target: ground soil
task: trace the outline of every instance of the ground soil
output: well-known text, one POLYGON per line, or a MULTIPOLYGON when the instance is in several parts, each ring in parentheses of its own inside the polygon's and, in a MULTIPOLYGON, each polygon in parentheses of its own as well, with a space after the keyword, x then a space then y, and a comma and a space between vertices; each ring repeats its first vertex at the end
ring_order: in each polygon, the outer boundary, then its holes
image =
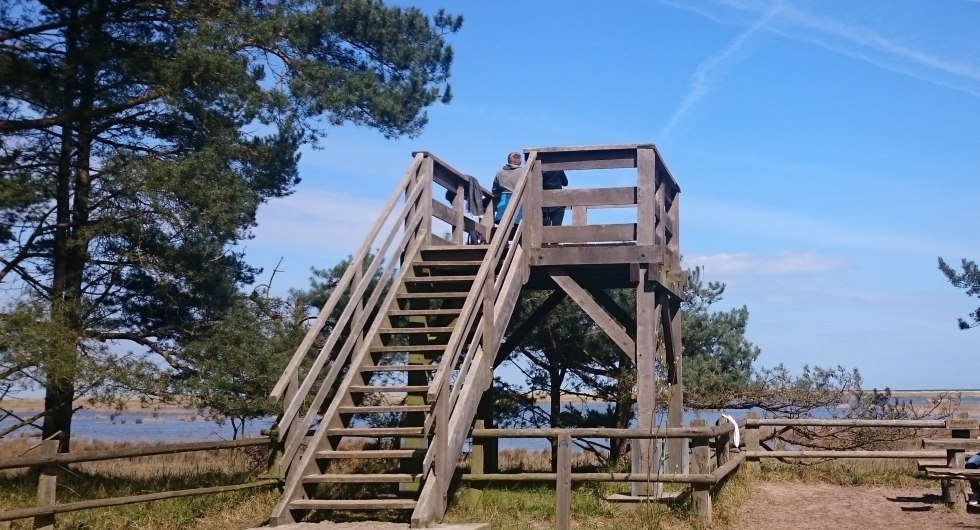
POLYGON ((934 489, 911 489, 905 488, 857 486, 841 486, 817 483, 757 482, 752 485, 752 491, 747 501, 739 511, 739 520, 732 530, 746 530, 762 528, 813 529, 950 529, 967 528, 980 529, 980 508, 968 507, 968 514, 956 514, 949 511, 940 498, 938 482, 934 489))

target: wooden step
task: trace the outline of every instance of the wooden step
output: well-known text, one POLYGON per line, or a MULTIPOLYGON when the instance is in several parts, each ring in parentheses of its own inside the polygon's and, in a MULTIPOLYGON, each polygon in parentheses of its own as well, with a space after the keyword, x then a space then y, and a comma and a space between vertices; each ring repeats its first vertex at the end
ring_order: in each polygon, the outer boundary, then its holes
MULTIPOLYGON (((359 368, 359 372, 380 372, 423 371, 434 371, 439 368, 439 364, 420 364, 418 365, 389 365, 367 366, 363 366, 359 368)), ((442 352, 442 347, 437 350, 442 352)), ((373 348, 372 351, 376 351, 373 348)))
POLYGON ((315 457, 325 459, 399 459, 424 458, 426 451, 425 449, 390 449, 388 450, 324 450, 316 452, 315 457))
POLYGON ((349 388, 349 392, 354 393, 398 393, 427 392, 430 388, 426 385, 416 385, 412 386, 408 385, 377 386, 363 385, 351 385, 349 388))
POLYGON ((427 405, 385 405, 381 406, 344 406, 337 409, 339 413, 348 414, 352 414, 361 413, 365 414, 372 413, 398 413, 429 412, 432 406, 427 405))
POLYGON ((411 266, 417 269, 432 268, 438 269, 453 268, 479 268, 483 262, 475 260, 425 260, 414 262, 411 266))
POLYGON ((403 473, 393 473, 389 474, 313 474, 302 477, 302 482, 308 484, 317 483, 406 483, 419 482, 422 476, 403 473))
POLYGON ((423 344, 419 345, 401 345, 379 346, 371 346, 369 351, 378 353, 389 352, 403 352, 407 353, 416 352, 432 352, 441 353, 444 349, 445 345, 435 344, 423 344))
POLYGON ((403 280, 407 283, 455 283, 453 282, 461 283, 466 282, 471 283, 475 279, 475 275, 455 276, 426 276, 408 277, 403 280))
POLYGON ((349 499, 339 500, 321 500, 308 499, 290 501, 289 505, 289 509, 317 510, 405 510, 414 509, 417 501, 409 499, 369 499, 353 500, 349 499))
POLYGON ((452 327, 406 327, 402 328, 382 328, 378 329, 378 334, 440 334, 450 333, 456 328, 452 327))
POLYGON ((423 427, 369 427, 347 428, 336 428, 328 429, 328 435, 333 436, 366 437, 383 437, 406 436, 414 436, 418 437, 423 435, 423 427))
POLYGON ((461 298, 465 298, 469 295, 469 291, 457 291, 453 292, 411 292, 413 293, 403 292, 397 293, 396 296, 399 299, 438 299, 461 298))
POLYGON ((460 309, 408 309, 404 310, 400 309, 394 310, 389 310, 387 314, 390 316, 427 316, 450 315, 459 315, 463 309, 459 308, 460 309))

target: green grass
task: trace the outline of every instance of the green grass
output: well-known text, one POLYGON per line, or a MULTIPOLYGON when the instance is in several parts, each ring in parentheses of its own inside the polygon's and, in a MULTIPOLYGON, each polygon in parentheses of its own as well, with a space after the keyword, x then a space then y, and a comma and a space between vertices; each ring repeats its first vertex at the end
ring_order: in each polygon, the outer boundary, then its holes
MULTIPOLYGON (((668 528, 689 529, 724 529, 734 525, 740 508, 751 493, 751 483, 778 481, 818 482, 845 485, 888 485, 906 487, 934 486, 936 482, 917 478, 913 461, 877 460, 845 460, 807 465, 794 465, 766 460, 757 471, 743 467, 713 498, 713 523, 706 527, 692 512, 690 497, 683 493, 674 504, 648 503, 625 504, 606 501, 608 494, 629 491, 626 484, 575 483, 572 499, 572 518, 576 529, 610 530, 621 528, 632 530, 668 528)), ((251 449, 148 457, 73 465, 59 481, 58 503, 250 482, 265 472, 263 447, 251 449)), ((107 530, 138 529, 179 530, 238 530, 262 525, 278 500, 278 491, 272 487, 69 513, 56 516, 59 530, 107 530)), ((450 502, 446 522, 490 522, 495 530, 531 530, 555 528, 555 484, 517 485, 489 484, 478 491, 472 484, 460 487, 450 502)), ((24 473, 0 473, 0 511, 35 506, 36 483, 24 473)), ((510 470, 545 471, 547 462, 528 452, 502 456, 510 470)), ((342 497, 355 495, 362 484, 337 485, 332 493, 342 497)), ((23 455, 24 448, 0 444, 0 458, 23 455)), ((31 519, 13 522, 11 529, 33 528, 31 519)), ((78 450, 96 450, 109 448, 104 444, 74 448, 78 450)), ((667 484, 666 490, 686 492, 686 486, 667 484)), ((373 468, 388 466, 391 462, 378 461, 363 465, 373 468)), ((594 463, 582 461, 578 465, 588 467, 594 463)))
MULTIPOLYGON (((481 490, 465 487, 459 490, 451 503, 445 522, 491 522, 493 530, 541 530, 554 528, 556 495, 553 486, 488 486, 481 490)), ((668 528, 675 529, 699 529, 707 527, 692 513, 689 495, 682 494, 675 503, 619 503, 605 500, 609 494, 625 490, 622 484, 590 484, 575 485, 572 495, 572 518, 576 529, 603 530, 626 528, 635 530, 668 528)), ((730 525, 737 514, 737 509, 748 495, 749 488, 744 478, 736 474, 713 499, 713 522, 710 528, 723 528, 730 525)), ((669 491, 672 485, 664 485, 669 491)))

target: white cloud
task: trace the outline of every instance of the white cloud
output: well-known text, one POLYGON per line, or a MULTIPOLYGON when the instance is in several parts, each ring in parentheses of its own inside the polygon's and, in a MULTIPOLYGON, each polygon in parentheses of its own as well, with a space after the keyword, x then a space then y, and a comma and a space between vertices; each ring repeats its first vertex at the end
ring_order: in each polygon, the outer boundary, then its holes
POLYGON ((699 256, 685 256, 685 263, 703 267, 712 276, 760 276, 814 274, 824 274, 849 269, 854 265, 846 258, 806 252, 791 252, 769 255, 756 255, 745 253, 722 253, 699 256))
POLYGON ((255 238, 245 244, 250 248, 265 252, 277 252, 284 256, 297 251, 305 253, 350 253, 357 249, 378 216, 383 205, 382 201, 348 194, 313 189, 298 192, 286 198, 273 201, 260 209, 255 238))

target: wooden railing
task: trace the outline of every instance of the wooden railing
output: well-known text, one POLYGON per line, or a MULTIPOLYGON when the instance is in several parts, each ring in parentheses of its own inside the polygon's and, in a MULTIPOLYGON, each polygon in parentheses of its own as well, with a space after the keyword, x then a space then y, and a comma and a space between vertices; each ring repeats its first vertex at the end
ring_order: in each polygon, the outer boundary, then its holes
POLYGON ((737 425, 720 421, 714 426, 707 426, 704 419, 694 419, 690 427, 658 428, 651 430, 600 428, 536 429, 473 429, 471 435, 475 438, 542 438, 558 440, 557 473, 472 473, 463 475, 461 480, 479 482, 529 482, 553 481, 556 485, 556 529, 567 530, 571 525, 571 483, 577 482, 679 483, 691 485, 692 505, 697 516, 704 522, 710 522, 712 515, 711 492, 723 485, 745 460, 744 452, 732 453, 731 441, 737 425), (635 440, 678 439, 689 439, 691 448, 691 468, 689 473, 662 473, 652 469, 647 473, 585 472, 571 472, 572 439, 615 438, 635 440), (715 449, 712 459, 711 446, 715 449))
POLYGON ((182 453, 231 449, 270 445, 270 438, 248 438, 240 440, 157 445, 71 453, 57 453, 59 441, 55 439, 42 441, 37 450, 40 455, 9 458, 0 462, 0 471, 21 468, 35 468, 39 470, 36 506, 0 512, 0 522, 30 518, 34 518, 34 528, 54 528, 56 514, 116 506, 149 502, 190 496, 205 495, 248 489, 274 486, 280 483, 278 478, 271 477, 241 484, 185 489, 119 497, 103 498, 59 504, 55 499, 60 469, 70 464, 182 453))
POLYGON ((955 511, 966 512, 967 479, 980 479, 964 469, 964 454, 966 449, 980 449, 980 443, 972 440, 970 434, 980 426, 980 420, 969 418, 966 413, 958 412, 950 419, 889 420, 825 419, 804 418, 800 419, 759 418, 751 412, 745 420, 746 426, 745 438, 746 456, 752 466, 758 466, 761 459, 773 458, 780 459, 851 459, 858 458, 945 461, 945 472, 926 473, 927 477, 942 480, 942 496, 948 507, 955 511), (922 438, 921 447, 934 449, 910 450, 842 450, 812 449, 772 450, 764 449, 760 443, 760 429, 768 427, 835 428, 920 429, 944 430, 950 434, 950 439, 922 438))
POLYGON ((511 230, 518 211, 523 207, 528 181, 528 169, 532 167, 536 156, 532 153, 514 190, 474 281, 482 289, 472 289, 465 301, 427 395, 427 402, 436 404, 434 436, 423 461, 422 473, 428 477, 421 491, 418 504, 412 515, 413 525, 426 527, 440 519, 445 510, 445 501, 453 471, 483 393, 492 384, 492 366, 522 285, 528 277, 524 229, 527 223, 521 223, 511 230))
MULTIPOLYGON (((296 460, 302 440, 320 414, 326 398, 336 386, 338 377, 346 367, 362 359, 366 352, 365 338, 380 324, 375 319, 379 310, 390 305, 394 291, 389 291, 382 302, 387 286, 400 283, 406 271, 402 264, 410 262, 422 246, 443 239, 434 235, 435 222, 444 222, 453 242, 462 242, 465 237, 488 237, 490 215, 483 214, 485 221, 482 225, 465 215, 463 201, 473 181, 426 152, 414 153, 412 163, 356 253, 270 394, 271 400, 284 402, 284 411, 278 421, 278 436, 283 445, 284 475, 296 460), (331 318, 338 312, 341 300, 364 300, 361 304, 348 304, 335 319, 327 339, 313 358, 310 350, 331 318), (449 207, 443 202, 444 191, 452 191, 457 195, 449 207)), ((328 411, 321 419, 328 422, 332 411, 328 411)), ((489 196, 489 191, 481 188, 478 195, 489 196)))

